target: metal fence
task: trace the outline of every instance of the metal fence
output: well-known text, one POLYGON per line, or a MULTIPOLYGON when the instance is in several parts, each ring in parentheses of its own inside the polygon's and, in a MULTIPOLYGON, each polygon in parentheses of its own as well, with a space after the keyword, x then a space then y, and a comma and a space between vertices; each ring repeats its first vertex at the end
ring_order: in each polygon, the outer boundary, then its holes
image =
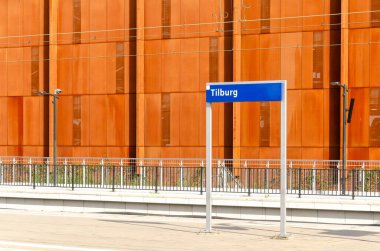
MULTIPOLYGON (((52 186, 74 188, 102 188, 115 190, 120 189, 161 191, 190 191, 202 193, 205 191, 205 161, 200 159, 89 159, 79 159, 69 158, 59 159, 56 169, 56 182, 54 182, 54 167, 49 159, 39 158, 0 158, 0 185, 46 187, 52 186)), ((380 161, 349 161, 346 170, 342 170, 340 161, 312 161, 288 160, 287 194, 295 194, 300 197, 304 195, 353 196, 380 196, 380 161)), ((223 192, 253 194, 278 194, 280 190, 280 160, 213 160, 213 179, 212 184, 214 192, 223 192)))

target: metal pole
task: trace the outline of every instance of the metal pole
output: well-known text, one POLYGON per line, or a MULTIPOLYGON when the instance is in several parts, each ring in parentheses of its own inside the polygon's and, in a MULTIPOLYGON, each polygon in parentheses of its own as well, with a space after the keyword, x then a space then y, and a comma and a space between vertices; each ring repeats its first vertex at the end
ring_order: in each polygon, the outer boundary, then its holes
POLYGON ((281 113, 281 188, 280 211, 281 220, 280 225, 280 238, 286 238, 286 201, 287 179, 287 168, 286 164, 287 156, 286 152, 287 148, 287 111, 286 107, 287 103, 287 84, 284 80, 282 87, 281 113))
POLYGON ((206 232, 211 233, 212 231, 212 105, 209 101, 206 104, 206 232))
POLYGON ((56 126, 57 120, 57 112, 56 107, 57 99, 57 95, 53 95, 53 134, 53 171, 54 187, 56 186, 57 180, 57 176, 56 157, 57 139, 57 124, 56 126))
POLYGON ((342 127, 343 125, 342 132, 343 130, 342 141, 342 168, 343 172, 342 187, 342 194, 345 195, 346 187, 346 138, 347 116, 346 111, 347 113, 346 105, 347 95, 348 89, 347 91, 347 87, 344 83, 343 86, 343 120, 342 127))

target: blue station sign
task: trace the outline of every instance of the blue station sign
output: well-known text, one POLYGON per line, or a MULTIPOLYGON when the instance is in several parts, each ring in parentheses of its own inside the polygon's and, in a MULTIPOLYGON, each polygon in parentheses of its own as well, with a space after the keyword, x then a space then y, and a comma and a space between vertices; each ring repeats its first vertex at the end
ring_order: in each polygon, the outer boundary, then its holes
POLYGON ((278 82, 236 82, 216 83, 209 83, 206 87, 206 102, 246 102, 269 101, 282 101, 282 87, 283 83, 280 81, 278 82))

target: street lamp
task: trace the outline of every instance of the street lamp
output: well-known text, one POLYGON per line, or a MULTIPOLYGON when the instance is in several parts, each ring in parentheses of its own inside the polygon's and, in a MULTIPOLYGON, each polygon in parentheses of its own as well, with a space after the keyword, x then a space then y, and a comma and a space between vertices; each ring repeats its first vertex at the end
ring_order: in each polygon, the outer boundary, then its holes
POLYGON ((342 84, 339 82, 331 82, 330 84, 333 86, 338 86, 342 88, 343 90, 343 95, 342 93, 343 98, 342 113, 343 111, 342 131, 342 171, 343 169, 342 176, 343 176, 342 181, 342 194, 345 195, 346 187, 346 135, 347 119, 347 115, 346 113, 351 110, 346 108, 346 104, 347 106, 347 98, 348 88, 346 84, 342 84))
POLYGON ((62 91, 61 89, 56 89, 55 88, 54 93, 49 93, 45 91, 39 92, 37 92, 34 94, 46 96, 52 96, 53 98, 53 102, 52 100, 53 106, 53 172, 54 186, 56 186, 57 182, 57 175, 56 158, 57 138, 57 110, 56 108, 58 96, 62 91))

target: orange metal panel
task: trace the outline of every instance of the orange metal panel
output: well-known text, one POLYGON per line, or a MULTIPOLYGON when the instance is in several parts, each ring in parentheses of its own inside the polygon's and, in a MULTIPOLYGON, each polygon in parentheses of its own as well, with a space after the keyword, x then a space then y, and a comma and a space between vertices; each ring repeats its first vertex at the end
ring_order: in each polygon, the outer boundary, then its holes
POLYGON ((200 97, 198 93, 182 93, 180 100, 180 146, 198 146, 200 143, 199 138, 200 140, 199 133, 199 124, 200 104, 200 97))
POLYGON ((302 116, 302 100, 301 91, 299 90, 291 90, 286 94, 288 95, 287 116, 287 137, 288 135, 287 142, 288 146, 295 146, 299 147, 301 146, 302 134, 302 124, 301 120, 302 116))
POLYGON ((24 47, 23 50, 23 64, 22 62, 23 68, 22 66, 23 71, 23 75, 22 86, 23 84, 22 91, 23 89, 22 94, 24 96, 29 96, 31 95, 32 87, 32 65, 31 58, 32 60, 31 52, 31 48, 29 47, 24 47))
POLYGON ((125 95, 125 129, 124 127, 125 133, 125 145, 130 146, 136 146, 136 96, 133 94, 129 95, 125 95))
POLYGON ((61 96, 57 104, 57 144, 60 145, 67 146, 71 146, 73 143, 73 97, 71 96, 61 96))
POLYGON ((242 103, 241 106, 241 142, 241 146, 259 146, 259 137, 260 125, 259 120, 260 122, 260 107, 259 103, 242 103))
POLYGON ((369 148, 369 160, 379 160, 380 158, 380 148, 369 148))
POLYGON ((170 96, 170 146, 179 146, 180 142, 180 115, 181 109, 180 111, 181 94, 175 93, 171 93, 170 96))
POLYGON ((324 20, 324 1, 316 1, 302 0, 302 8, 303 24, 302 22, 303 30, 306 31, 319 30, 323 30, 324 28, 324 24, 323 26, 324 20))
MULTIPOLYGON (((107 123, 104 122, 107 121, 108 100, 106 95, 91 95, 90 98, 90 110, 89 108, 90 116, 90 145, 93 146, 107 146, 107 123)), ((101 151, 106 153, 106 147, 101 151)), ((92 148, 89 149, 92 151, 92 148)))
POLYGON ((8 156, 7 149, 9 148, 6 146, 0 146, 0 156, 8 156))
POLYGON ((0 0, 0 47, 7 47, 8 40, 7 35, 8 37, 8 0, 0 0))
POLYGON ((183 0, 185 1, 181 1, 181 23, 184 24, 193 24, 193 25, 188 25, 184 26, 182 30, 184 34, 185 37, 197 37, 199 33, 200 29, 200 25, 195 25, 194 24, 198 24, 200 22, 200 18, 199 1, 189 1, 183 0))
POLYGON ((302 93, 302 147, 323 147, 323 90, 319 89, 314 90, 303 90, 302 93))
POLYGON ((106 77, 107 81, 107 93, 110 94, 115 94, 117 89, 116 84, 116 72, 117 68, 116 63, 116 43, 107 43, 107 51, 106 55, 107 55, 106 61, 107 75, 106 77))
POLYGON ((268 34, 260 36, 260 48, 264 48, 260 50, 260 80, 266 80, 281 79, 281 49, 279 48, 281 45, 281 36, 278 34, 268 34), (266 48, 272 48, 270 49, 264 49, 266 48))
POLYGON ((198 37, 193 39, 181 39, 181 51, 182 53, 180 57, 181 59, 180 70, 181 74, 180 90, 183 92, 195 91, 199 91, 200 86, 199 85, 199 41, 198 37))
POLYGON ((355 106, 351 122, 347 128, 348 132, 347 133, 347 137, 348 147, 367 147, 369 144, 369 88, 352 88, 349 93, 349 97, 355 99, 355 106))
POLYGON ((8 1, 8 46, 10 47, 14 47, 21 46, 21 42, 22 40, 20 35, 22 34, 22 20, 22 16, 21 1, 14 1, 10 0, 12 1, 8 1))
POLYGON ((116 158, 125 157, 126 155, 126 151, 125 147, 107 147, 107 155, 106 155, 107 157, 116 158))
MULTIPOLYGON (((323 125, 324 129, 324 147, 339 147, 340 143, 340 130, 341 126, 340 119, 340 111, 341 113, 340 105, 340 101, 341 97, 340 93, 340 89, 334 88, 329 89, 324 89, 324 121, 323 125)), ((335 156, 339 158, 339 155, 335 156)))
POLYGON ((340 155, 341 149, 338 147, 331 147, 329 148, 324 148, 324 159, 327 160, 336 160, 340 159, 340 155))
POLYGON ((160 54, 162 50, 161 48, 162 44, 162 41, 159 40, 155 41, 145 41, 145 50, 146 56, 144 57, 145 83, 145 93, 161 92, 162 70, 162 58, 160 54), (157 53, 159 55, 153 55, 157 53))
POLYGON ((8 84, 8 95, 11 96, 22 96, 23 92, 23 62, 22 64, 23 58, 23 48, 8 48, 7 53, 7 62, 8 62, 7 66, 8 66, 7 72, 8 84))
POLYGON ((16 145, 18 146, 8 146, 7 149, 7 155, 10 156, 23 156, 23 147, 20 145, 16 145))
POLYGON ((371 38, 370 51, 369 55, 370 57, 370 62, 369 66, 370 74, 370 86, 373 87, 379 87, 380 85, 380 73, 379 75, 380 69, 380 65, 379 61, 380 55, 380 43, 379 45, 380 37, 380 29, 371 29, 370 31, 371 35, 370 40, 371 38))
MULTIPOLYGON (((72 61, 73 53, 73 46, 71 45, 60 45, 62 46, 58 46, 58 60, 57 64, 58 70, 57 69, 58 80, 57 87, 61 89, 65 95, 70 94, 72 93, 72 89, 73 69, 73 59, 72 61)), ((44 90, 47 91, 49 90, 44 90)))
MULTIPOLYGON (((65 43, 66 44, 72 43, 73 39, 73 1, 66 0, 64 1, 57 1, 58 3, 58 43, 61 44, 65 43)), ((13 2, 17 2, 15 1, 10 1, 13 2)))
POLYGON ((180 47, 181 43, 179 39, 175 39, 171 40, 164 40, 162 43, 163 50, 162 63, 162 92, 178 92, 180 88, 180 76, 181 60, 181 56, 177 53, 180 52, 180 47))
POLYGON ((133 0, 126 0, 125 3, 125 40, 127 41, 131 41, 136 40, 136 21, 137 9, 136 7, 137 1, 133 0))
POLYGON ((300 89, 302 84, 302 53, 301 55, 302 49, 302 33, 298 33, 291 33, 281 34, 281 45, 283 48, 281 51, 281 79, 287 79, 287 89, 300 89))
POLYGON ((313 87, 313 33, 311 32, 303 32, 302 35, 302 88, 304 89, 308 89, 313 87))
MULTIPOLYGON (((93 113, 91 113, 90 108, 90 97, 92 96, 81 96, 81 144, 82 146, 86 146, 90 145, 90 136, 91 138, 90 132, 90 128, 91 124, 90 117, 93 113)), ((85 155, 83 156, 87 156, 89 155, 85 155)))
POLYGON ((107 41, 123 41, 125 32, 124 33, 125 25, 125 4, 128 4, 129 1, 121 0, 107 0, 107 31, 108 29, 107 36, 107 41))
POLYGON ((95 157, 107 157, 107 147, 96 147, 92 146, 91 148, 90 146, 89 152, 90 156, 95 157))
POLYGON ((180 150, 179 147, 161 147, 161 158, 179 158, 180 154, 180 150))
POLYGON ((161 95, 159 94, 146 94, 145 97, 145 145, 148 146, 160 146, 161 144, 161 95))
POLYGON ((369 87, 369 71, 370 67, 368 67, 370 64, 369 52, 370 30, 368 29, 360 29, 356 30, 350 30, 349 35, 349 87, 369 87))
POLYGON ((369 148, 365 147, 365 148, 352 147, 348 147, 347 152, 347 159, 350 160, 368 160, 369 158, 369 148))
MULTIPOLYGON (((200 88, 198 88, 202 91, 205 91, 205 87, 207 82, 210 82, 210 53, 200 53, 199 56, 199 78, 200 88)), ((206 52, 210 51, 210 39, 208 38, 200 38, 199 41, 199 50, 202 51, 206 51, 206 52)))
POLYGON ((8 98, 2 97, 0 99, 0 145, 7 145, 8 126, 8 98))
MULTIPOLYGON (((218 32, 217 32, 220 28, 220 24, 219 27, 216 23, 216 19, 218 15, 219 17, 219 10, 218 1, 209 1, 205 0, 207 1, 200 1, 199 6, 200 4, 200 23, 201 23, 205 24, 200 26, 200 36, 219 36, 218 32)), ((228 13, 227 15, 232 15, 232 13, 228 13)), ((226 12, 222 13, 226 15, 226 12)))
POLYGON ((153 0, 145 0, 144 7, 145 5, 144 12, 145 10, 144 16, 145 20, 144 21, 144 26, 150 28, 145 29, 145 39, 149 40, 153 39, 157 39, 161 38, 162 34, 162 30, 160 26, 162 25, 162 3, 161 1, 153 0))
POLYGON ((273 33, 277 33, 281 31, 281 1, 283 0, 270 0, 270 19, 271 17, 270 24, 270 32, 273 33))
MULTIPOLYGON (((69 146, 69 147, 64 146, 61 146, 57 147, 57 156, 68 157, 74 156, 73 153, 73 147, 69 146)), ((81 155, 84 156, 89 156, 87 155, 81 155)))
POLYGON ((259 148, 259 157, 262 159, 279 159, 280 157, 280 149, 276 147, 263 147, 259 148))
POLYGON ((161 158, 161 147, 145 147, 145 152, 146 158, 161 158))
POLYGON ((349 9, 349 13, 350 13, 348 21, 349 21, 349 27, 350 29, 357 28, 363 28, 370 27, 371 25, 370 21, 371 13, 369 12, 371 9, 371 1, 375 1, 373 0, 350 0, 348 1, 349 9))
POLYGON ((43 151, 43 147, 35 146, 23 146, 23 155, 26 156, 39 156, 43 157, 44 156, 43 151))
MULTIPOLYGON (((206 155, 201 153, 201 148, 199 147, 180 147, 180 154, 179 158, 204 158, 205 156, 206 155)), ((214 154, 213 157, 215 157, 214 154)))
POLYGON ((302 147, 302 159, 307 160, 307 159, 312 160, 322 160, 323 158, 323 148, 308 148, 304 147, 303 149, 302 147))
POLYGON ((287 150, 287 157, 289 160, 296 159, 302 159, 302 148, 298 147, 288 147, 287 150))
POLYGON ((89 48, 91 47, 87 44, 79 44, 73 46, 73 56, 74 60, 72 60, 73 69, 72 84, 72 94, 88 94, 89 92, 90 65, 90 60, 88 59, 90 55, 89 48))
POLYGON ((40 145, 42 142, 43 131, 42 133, 43 125, 43 112, 41 109, 40 103, 43 99, 40 97, 24 97, 23 100, 23 139, 23 145, 40 145))
POLYGON ((41 9, 41 5, 44 2, 40 0, 22 0, 23 10, 23 17, 22 15, 23 23, 23 29, 22 34, 27 35, 23 39, 23 43, 29 45, 39 45, 43 37, 39 34, 43 34, 41 28, 41 24, 43 21, 43 13, 40 13, 41 9))
POLYGON ((270 105, 270 145, 271 147, 276 146, 280 147, 281 131, 281 127, 280 129, 281 121, 281 110, 280 103, 278 102, 272 102, 270 105))
POLYGON ((302 16, 302 1, 300 0, 282 0, 281 3, 281 32, 294 32, 302 30, 302 18, 299 16, 302 16))
POLYGON ((92 1, 93 0, 81 0, 81 39, 82 43, 87 43, 91 41, 92 37, 92 35, 90 25, 91 18, 90 17, 90 5, 92 1))
POLYGON ((253 36, 243 36, 242 39, 242 56, 241 54, 242 62, 242 80, 249 81, 255 80, 259 80, 260 78, 260 50, 256 48, 260 48, 260 36, 255 35, 253 36))
POLYGON ((8 75, 7 72, 7 64, 6 60, 7 54, 7 49, 3 48, 5 49, 0 49, 0 96, 7 96, 8 87, 7 82, 8 75))
POLYGON ((90 156, 90 147, 72 147, 72 156, 75 157, 92 156, 91 154, 90 156))
POLYGON ((244 159, 258 159, 259 157, 259 147, 241 147, 241 158, 244 159))
POLYGON ((199 123, 199 146, 201 146, 205 147, 206 143, 206 104, 205 99, 206 101, 205 92, 201 92, 203 93, 199 93, 199 108, 198 119, 197 119, 199 123))
POLYGON ((107 54, 107 44, 91 44, 90 47, 90 94, 105 94, 107 91, 107 59, 105 58, 107 54))
POLYGON ((14 145, 21 146, 23 141, 23 98, 21 97, 10 97, 12 98, 8 98, 7 111, 8 109, 8 120, 7 118, 8 126, 8 131, 7 135, 8 141, 8 145, 14 145))
POLYGON ((125 146, 125 130, 124 132, 125 124, 125 95, 108 95, 109 103, 107 115, 108 115, 107 124, 107 146, 125 146))
POLYGON ((107 40, 107 34, 105 30, 107 29, 107 0, 92 0, 90 4, 90 24, 91 36, 90 40, 93 42, 103 42, 107 40))

